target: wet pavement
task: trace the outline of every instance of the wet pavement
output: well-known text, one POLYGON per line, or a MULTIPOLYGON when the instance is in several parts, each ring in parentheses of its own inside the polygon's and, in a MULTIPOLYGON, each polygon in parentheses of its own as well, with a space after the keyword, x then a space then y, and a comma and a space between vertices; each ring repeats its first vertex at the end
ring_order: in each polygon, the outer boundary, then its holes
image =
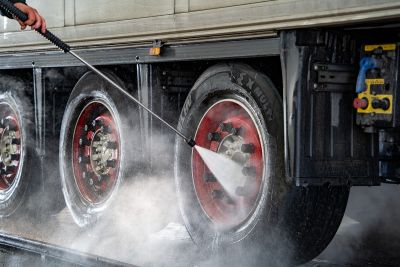
MULTIPOLYGON (((82 252, 141 266, 196 266, 201 267, 216 266, 213 262, 209 263, 199 260, 199 254, 184 227, 177 208, 174 188, 168 179, 158 178, 153 180, 149 179, 142 183, 137 183, 120 191, 119 202, 126 204, 115 207, 94 226, 81 229, 75 225, 67 208, 52 216, 33 221, 29 216, 21 216, 17 219, 3 219, 1 228, 2 232, 12 233, 19 236, 53 244, 82 252), (127 205, 127 203, 141 203, 141 205, 127 205)), ((398 186, 385 186, 381 188, 368 188, 352 189, 347 212, 335 237, 323 253, 311 262, 301 267, 332 266, 349 266, 362 267, 366 266, 387 267, 400 266, 400 217, 396 207, 398 200, 398 186)), ((43 257, 39 257, 31 253, 10 249, 2 249, 0 253, 0 266, 79 266, 63 261, 43 261, 43 257)))

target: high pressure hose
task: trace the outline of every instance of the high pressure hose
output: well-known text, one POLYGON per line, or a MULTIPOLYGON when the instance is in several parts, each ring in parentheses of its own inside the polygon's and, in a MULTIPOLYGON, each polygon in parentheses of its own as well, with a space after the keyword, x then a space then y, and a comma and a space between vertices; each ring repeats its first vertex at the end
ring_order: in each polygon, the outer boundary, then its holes
MULTIPOLYGON (((36 29, 36 31, 66 53, 69 53, 73 56, 80 61, 94 72, 104 79, 124 94, 130 99, 136 103, 150 114, 176 133, 179 136, 184 139, 184 140, 189 146, 193 147, 196 145, 195 141, 191 138, 186 137, 186 136, 171 125, 144 105, 138 100, 134 97, 92 65, 83 59, 72 51, 69 45, 64 42, 48 30, 44 33, 40 29, 36 29)), ((16 18, 22 21, 28 20, 28 16, 23 12, 16 7, 8 0, 0 0, 0 7, 16 18)))

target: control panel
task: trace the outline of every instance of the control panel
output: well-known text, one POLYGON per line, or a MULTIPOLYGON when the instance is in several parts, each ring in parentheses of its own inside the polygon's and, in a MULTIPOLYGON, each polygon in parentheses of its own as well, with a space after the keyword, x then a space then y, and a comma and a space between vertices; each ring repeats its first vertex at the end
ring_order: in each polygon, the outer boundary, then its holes
POLYGON ((398 87, 399 44, 390 43, 388 44, 371 44, 363 45, 362 49, 359 74, 358 73, 356 88, 357 98, 354 99, 353 106, 357 111, 357 124, 363 126, 366 131, 374 131, 375 128, 384 128, 400 126, 399 115, 399 99, 400 95, 397 91, 398 87))

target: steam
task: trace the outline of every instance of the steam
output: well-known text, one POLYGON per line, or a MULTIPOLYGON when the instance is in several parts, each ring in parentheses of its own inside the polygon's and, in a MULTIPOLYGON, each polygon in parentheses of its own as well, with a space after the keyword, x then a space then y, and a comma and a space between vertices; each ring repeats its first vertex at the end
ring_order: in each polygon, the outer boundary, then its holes
POLYGON ((339 229, 335 237, 327 248, 318 258, 322 259, 340 264, 360 264, 360 266, 398 266, 399 260, 398 251, 400 247, 399 241, 400 235, 400 212, 398 205, 400 198, 399 189, 397 185, 383 185, 376 187, 352 187, 345 216, 339 229))

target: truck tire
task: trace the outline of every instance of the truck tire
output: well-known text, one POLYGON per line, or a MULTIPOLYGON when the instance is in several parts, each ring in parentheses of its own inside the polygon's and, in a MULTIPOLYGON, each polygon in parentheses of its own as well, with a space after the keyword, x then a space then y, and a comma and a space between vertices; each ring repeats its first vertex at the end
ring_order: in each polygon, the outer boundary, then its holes
POLYGON ((28 203, 27 196, 31 196, 37 189, 40 182, 40 165, 34 149, 35 131, 33 115, 33 106, 29 100, 25 96, 25 84, 21 80, 6 76, 2 76, 0 80, 0 182, 0 217, 7 217, 22 209, 26 212, 28 208, 40 207, 39 203, 28 203))
POLYGON ((186 227, 192 239, 208 258, 214 251, 219 251, 220 265, 249 266, 261 266, 267 263, 284 264, 300 263, 311 259, 319 254, 329 242, 338 228, 345 209, 348 193, 348 188, 295 188, 290 181, 285 179, 283 163, 283 111, 281 97, 268 77, 244 64, 219 64, 210 68, 201 75, 192 88, 185 102, 179 120, 178 127, 186 136, 193 137, 198 145, 229 157, 243 166, 242 173, 246 182, 237 188, 234 195, 227 192, 210 172, 197 152, 179 138, 176 139, 175 154, 175 178, 180 209, 186 227))
MULTIPOLYGON (((93 72, 87 72, 76 84, 69 98, 62 122, 60 137, 59 157, 62 188, 66 203, 76 223, 82 227, 94 223, 110 204, 117 193, 119 187, 129 168, 127 153, 132 153, 132 158, 137 152, 134 142, 141 138, 136 138, 131 126, 131 120, 138 111, 131 109, 132 103, 127 102, 126 97, 93 72)), ((114 81, 123 87, 123 82, 111 71, 104 72, 114 81)))

